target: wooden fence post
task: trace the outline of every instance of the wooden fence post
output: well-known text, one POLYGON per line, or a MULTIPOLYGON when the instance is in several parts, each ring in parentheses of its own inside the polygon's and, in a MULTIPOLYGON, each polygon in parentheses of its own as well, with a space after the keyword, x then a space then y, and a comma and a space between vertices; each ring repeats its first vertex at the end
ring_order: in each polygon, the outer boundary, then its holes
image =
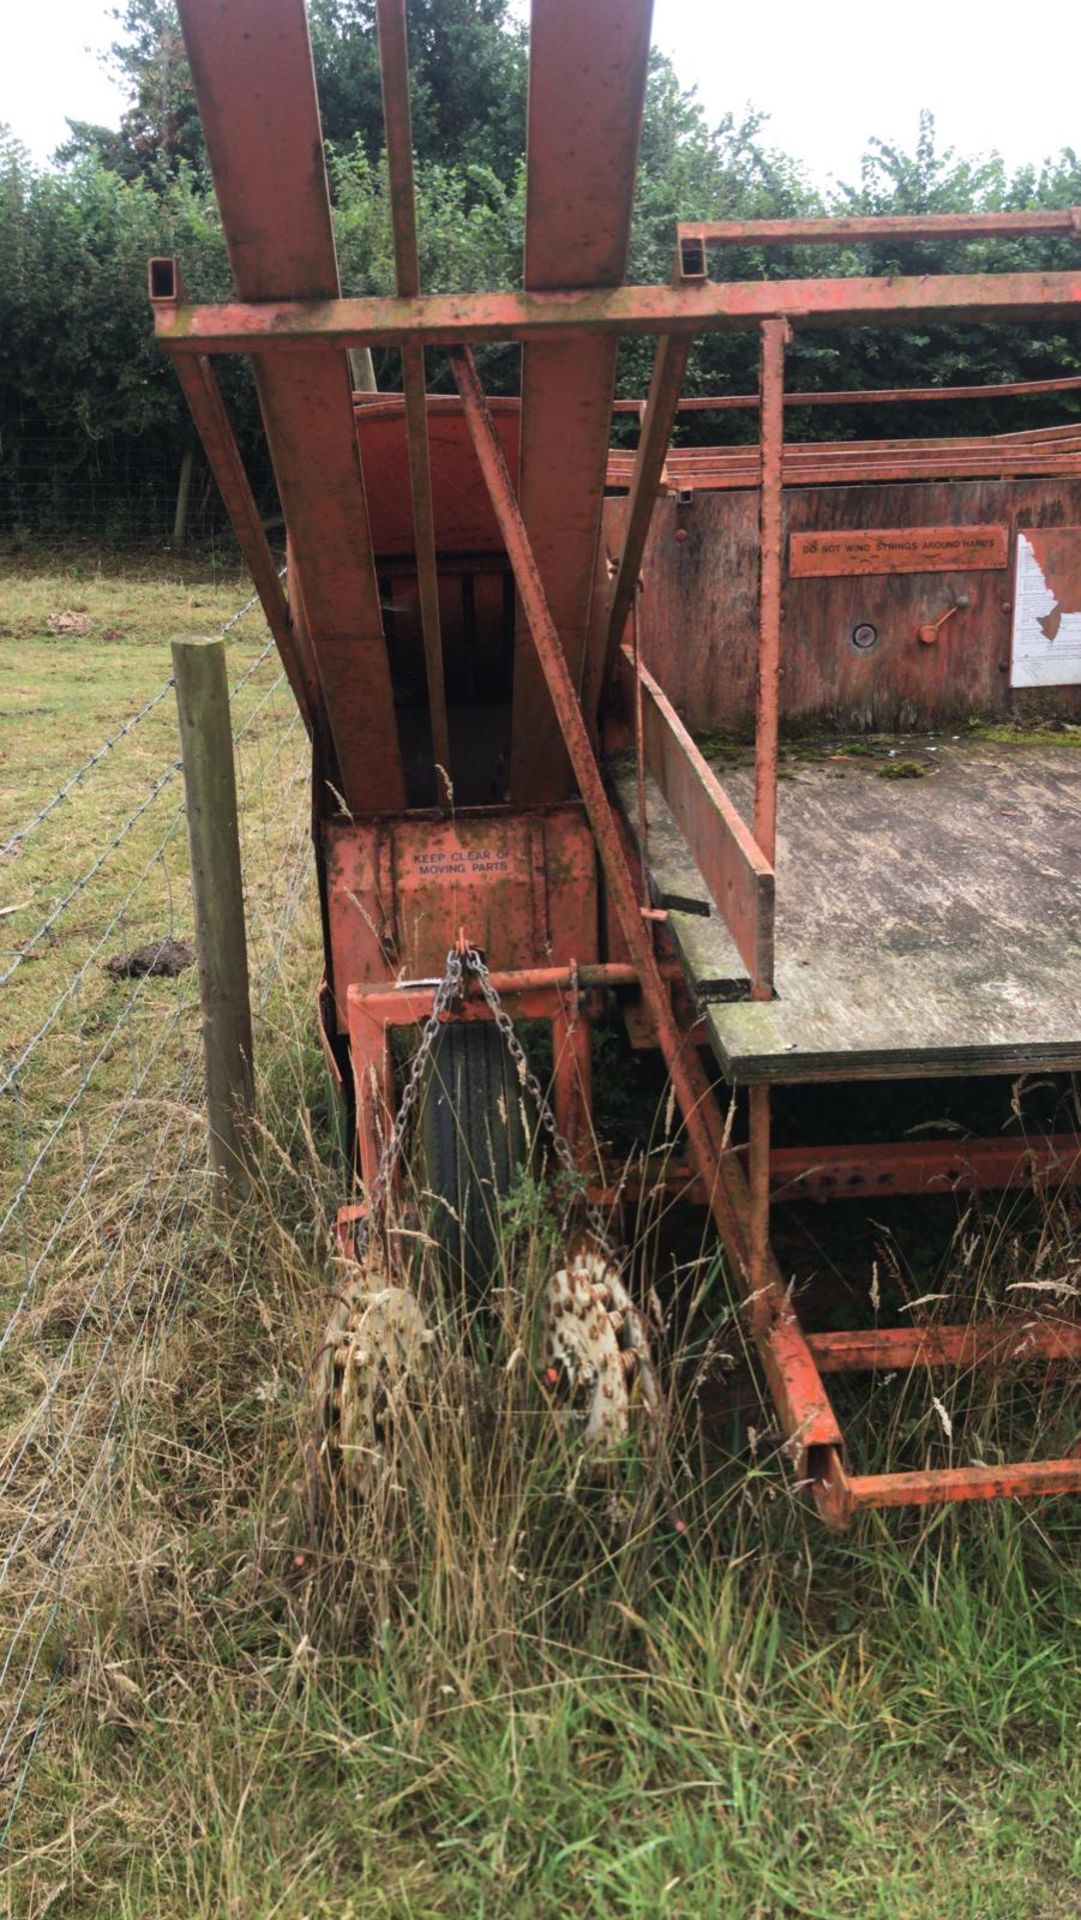
POLYGON ((241 1201, 249 1188, 247 1121, 252 1109, 254 1089, 251 1018, 233 751, 224 640, 192 638, 173 641, 172 649, 184 773, 205 1059, 210 1157, 221 1199, 229 1206, 241 1201))
POLYGON ((192 475, 195 455, 194 447, 190 444, 183 453, 179 474, 171 546, 174 551, 180 551, 186 546, 192 475))

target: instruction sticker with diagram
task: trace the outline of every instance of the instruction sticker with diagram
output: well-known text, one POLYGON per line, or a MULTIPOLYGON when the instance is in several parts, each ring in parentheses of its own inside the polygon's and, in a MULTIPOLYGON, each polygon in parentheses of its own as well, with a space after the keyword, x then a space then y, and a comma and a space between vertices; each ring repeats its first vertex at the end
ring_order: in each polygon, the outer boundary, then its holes
POLYGON ((1012 642, 1011 685, 1018 688, 1081 684, 1081 526, 1018 530, 1012 642))

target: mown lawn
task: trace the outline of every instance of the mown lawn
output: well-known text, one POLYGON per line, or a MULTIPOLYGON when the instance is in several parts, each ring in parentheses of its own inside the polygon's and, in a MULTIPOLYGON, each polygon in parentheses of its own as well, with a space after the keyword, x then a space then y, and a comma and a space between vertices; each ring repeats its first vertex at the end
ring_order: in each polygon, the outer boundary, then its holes
MULTIPOLYGON (((10 1820, 0 1882, 10 1920, 92 1915, 97 1920, 529 1920, 568 1915, 790 1920, 1058 1920, 1081 1912, 1081 1508, 1070 1502, 864 1519, 849 1537, 830 1540, 793 1490, 735 1342, 734 1392, 702 1426, 695 1389, 717 1357, 710 1326, 732 1323, 724 1279, 683 1366, 685 1389, 663 1446, 611 1476, 582 1470, 555 1432, 514 1350, 553 1252, 549 1228, 525 1193, 508 1213, 495 1357, 481 1370, 421 1253, 417 1279, 430 1319, 450 1327, 377 1511, 339 1511, 312 1530, 306 1473, 311 1365, 328 1307, 327 1226, 346 1184, 333 1148, 311 1012, 320 945, 310 894, 296 913, 305 766, 286 703, 271 695, 272 657, 246 690, 245 852, 255 971, 274 970, 258 1035, 260 1180, 246 1214, 227 1228, 209 1210, 196 1172, 174 1193, 174 1167, 199 1164, 198 1089, 175 1095, 197 1034, 190 1002, 126 1132, 36 1286, 24 1334, 0 1359, 5 1460, 17 1446, 90 1288, 115 1271, 70 1358, 71 1379, 0 1511, 0 1559, 42 1485, 49 1494, 0 1593, 0 1649, 29 1606, 43 1647, 0 1761, 10 1820), (137 1176, 167 1161, 148 1197, 132 1198, 137 1176)), ((61 566, 0 579, 1 842, 167 673, 170 633, 217 629, 247 595, 242 583, 185 571, 98 573, 61 566), (83 636, 49 632, 48 615, 81 609, 94 624, 83 636)), ((4 957, 12 956, 176 751, 171 695, 79 797, 0 869, 1 905, 31 902, 0 921, 4 957)), ((1054 1378, 1022 1396, 1000 1383, 935 1404, 927 1384, 870 1393, 853 1414, 877 1460, 917 1444, 963 1458, 1040 1445, 1040 1429, 1076 1426, 1076 1397, 1054 1378)), ((81 963, 172 818, 151 809, 122 852, 6 990, 2 1059, 10 1061, 81 963)), ((95 961, 22 1099, 22 1145, 9 1126, 3 1165, 10 1180, 25 1166, 26 1128, 42 1139, 84 1067, 88 1021, 120 1020, 117 988, 95 961)), ((50 1155, 3 1272, 9 1302, 99 1134, 50 1155)), ((188 924, 182 823, 124 920, 124 934, 188 924)), ((148 993, 92 1086, 91 1129, 108 1126, 165 1005, 148 993)), ((968 1268, 1017 1259, 993 1215, 970 1215, 961 1243, 968 1268)), ((1039 1273, 1073 1286, 1073 1221, 1054 1208, 1039 1273)), ((238 630, 231 676, 243 674, 266 642, 257 615, 238 630)), ((28 1665, 22 1653, 0 1685, 5 1730, 28 1665)), ((663 1278, 671 1302, 701 1277, 693 1263, 663 1278)))

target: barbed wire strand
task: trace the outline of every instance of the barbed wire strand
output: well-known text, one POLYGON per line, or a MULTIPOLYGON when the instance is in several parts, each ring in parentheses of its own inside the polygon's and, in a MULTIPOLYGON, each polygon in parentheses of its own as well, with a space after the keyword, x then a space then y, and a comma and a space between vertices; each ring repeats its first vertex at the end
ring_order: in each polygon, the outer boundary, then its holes
MULTIPOLYGON (((83 1512, 89 1520, 88 1496, 112 1447, 113 1436, 123 1404, 123 1393, 139 1356, 153 1350, 153 1341, 145 1349, 137 1338, 132 1340, 95 1461, 83 1476, 73 1514, 68 1515, 63 1532, 58 1587, 27 1664, 26 1673, 0 1741, 1 1757, 18 1725, 20 1714, 38 1667, 39 1659, 60 1614, 75 1544, 82 1535, 74 1524, 83 1512)), ((18 1808, 45 1720, 62 1670, 59 1660, 49 1677, 47 1689, 28 1740, 26 1752, 0 1836, 0 1846, 5 1842, 18 1808)), ((105 1346, 79 1404, 88 1405, 89 1386, 98 1375, 123 1313, 123 1308, 152 1248, 161 1251, 157 1232, 164 1217, 166 1205, 185 1168, 177 1167, 161 1200, 153 1228, 144 1236, 143 1251, 114 1320, 105 1346)), ((261 1018, 302 895, 297 879, 310 869, 306 844, 298 857, 276 953, 262 985, 257 1018, 261 1018)), ((0 1676, 0 1684, 6 1676, 16 1649, 51 1577, 57 1573, 57 1556, 55 1552, 21 1615, 0 1676)), ((20 1533, 20 1539, 55 1475, 55 1457, 20 1533)), ((147 1303, 140 1331, 145 1333, 161 1301, 156 1294, 147 1303)), ((181 1083, 179 1099, 185 1099, 197 1071, 197 1061, 192 1061, 181 1083)), ((140 1200, 156 1169, 151 1169, 129 1214, 129 1222, 135 1215, 140 1200)), ((197 1170, 194 1163, 188 1169, 190 1193, 197 1170)))
MULTIPOLYGON (((0 860, 24 844, 62 802, 165 698, 176 681, 171 674, 143 704, 113 734, 109 736, 83 761, 22 828, 17 829, 0 848, 0 860)), ((224 638, 251 612, 258 602, 258 595, 254 594, 223 625, 217 637, 224 638)), ((272 639, 232 692, 238 692, 276 644, 272 639)), ((279 571, 279 578, 284 578, 285 567, 279 571)))
MULTIPOLYGON (((83 1346, 86 1327, 100 1320, 97 1303, 107 1301, 108 1325, 73 1406, 66 1407, 63 1432, 46 1460, 0 1571, 2 1586, 34 1520, 74 1448, 94 1402, 94 1390, 119 1338, 128 1331, 134 1291, 152 1254, 162 1258, 162 1229, 170 1203, 185 1180, 181 1212, 166 1243, 172 1245, 196 1185, 208 1180, 200 1135, 199 1152, 181 1153, 150 1222, 141 1221, 146 1195, 162 1170, 155 1160, 121 1220, 109 1222, 115 1237, 43 1393, 29 1412, 13 1456, 8 1458, 0 1496, 10 1491, 83 1346), (119 1299, 108 1297, 107 1284, 138 1226, 141 1248, 119 1299)), ((110 1453, 127 1383, 140 1357, 151 1351, 161 1317, 162 1288, 154 1288, 127 1345, 126 1359, 96 1456, 63 1523, 61 1538, 23 1610, 0 1672, 0 1685, 7 1677, 52 1580, 59 1581, 0 1740, 0 1755, 6 1752, 20 1724, 26 1699, 59 1616, 74 1548, 91 1517, 91 1497, 110 1453)), ((177 1004, 111 1115, 104 1137, 92 1154, 85 1134, 82 1174, 34 1259, 24 1236, 24 1284, 0 1337, 0 1353, 8 1345, 33 1295, 37 1279, 75 1213, 86 1200, 111 1147, 141 1102, 153 1071, 175 1040, 185 1015, 195 1015, 198 1000, 177 981, 177 1004)), ((288 825, 284 847, 270 875, 250 893, 249 913, 258 926, 255 949, 261 951, 267 933, 277 936, 258 974, 255 1021, 261 1024, 311 872, 307 804, 302 805, 288 825)), ((160 860, 173 913, 165 853, 183 818, 182 805, 75 975, 66 985, 0 1085, 14 1091, 18 1112, 26 1123, 20 1076, 71 1001, 81 1008, 80 991, 89 969, 160 860)), ((79 1085, 31 1161, 24 1151, 19 1187, 0 1224, 6 1228, 85 1099, 98 1067, 125 1026, 134 1031, 134 1013, 146 984, 146 977, 139 980, 91 1060, 80 1025, 79 1085)), ((6 981, 74 899, 79 897, 179 770, 179 760, 165 768, 104 850, 60 900, 0 979, 6 981)), ((264 829, 267 822, 266 775, 280 761, 279 804, 310 772, 305 760, 286 775, 286 750, 301 721, 296 711, 246 778, 249 790, 258 786, 264 829)), ((166 695, 171 679, 74 773, 13 841, 19 846, 166 695)), ((1 1844, 10 1830, 61 1670, 56 1663, 29 1738, 0 1840, 1 1844)), ((203 1064, 192 1027, 187 1064, 170 1102, 186 1104, 203 1064)), ((244 738, 286 678, 281 672, 234 732, 237 743, 244 738)), ((230 690, 233 697, 249 683, 275 645, 272 640, 230 690)), ((223 635, 251 610, 254 598, 224 625, 223 635)))

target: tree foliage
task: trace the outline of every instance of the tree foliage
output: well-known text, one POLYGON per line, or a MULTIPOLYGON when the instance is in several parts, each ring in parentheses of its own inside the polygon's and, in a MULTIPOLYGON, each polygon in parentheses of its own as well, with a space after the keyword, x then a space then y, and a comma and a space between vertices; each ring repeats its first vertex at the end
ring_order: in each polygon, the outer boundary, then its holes
MULTIPOLYGON (((488 165, 505 181, 512 181, 525 142, 526 32, 511 14, 509 0, 413 0, 408 13, 414 147, 420 160, 488 165)), ((205 180, 209 170, 175 0, 127 0, 112 10, 119 32, 104 61, 130 100, 117 131, 70 121, 70 138, 57 155, 62 164, 90 155, 129 181, 140 177, 161 186, 186 168, 205 180)), ((309 25, 325 140, 337 148, 358 141, 373 163, 378 159, 384 137, 374 0, 309 0, 309 25)))

